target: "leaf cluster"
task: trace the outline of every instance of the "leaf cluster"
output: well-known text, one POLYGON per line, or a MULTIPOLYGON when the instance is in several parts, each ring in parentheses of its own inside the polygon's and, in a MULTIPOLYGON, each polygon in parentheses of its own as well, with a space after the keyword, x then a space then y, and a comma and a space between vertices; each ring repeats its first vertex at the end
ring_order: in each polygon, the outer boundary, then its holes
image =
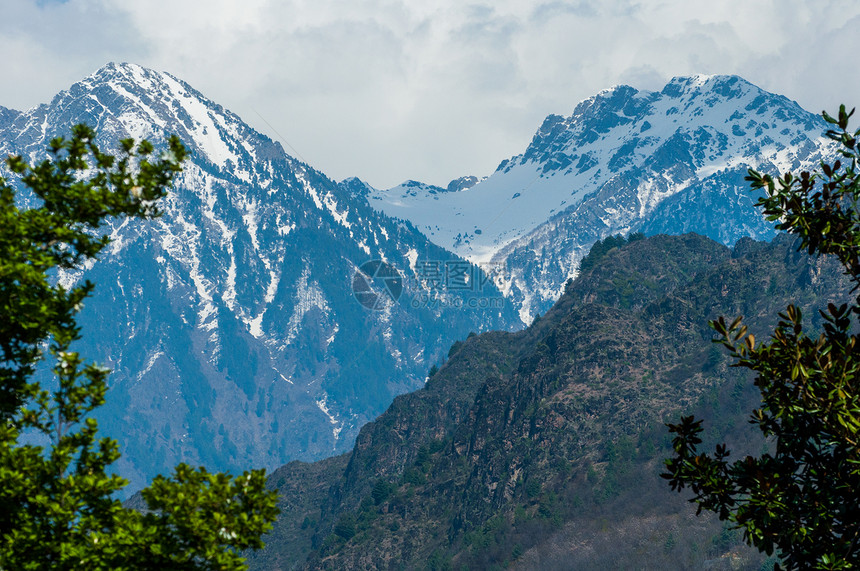
POLYGON ((10 171, 41 205, 30 208, 19 207, 16 188, 0 177, 0 308, 3 318, 0 322, 0 416, 7 417, 19 408, 27 391, 22 390, 42 354, 42 344, 52 337, 58 346, 67 345, 80 336, 74 318, 94 286, 87 281, 69 290, 56 281, 56 270, 75 270, 97 255, 109 242, 109 237, 97 231, 108 217, 127 216, 150 218, 160 214, 155 201, 164 196, 187 152, 176 136, 168 140, 168 153, 155 158, 153 146, 145 140, 137 145, 130 139, 121 141, 122 154, 119 159, 100 151, 95 142, 95 133, 86 125, 76 125, 69 139, 58 137, 51 141, 49 151, 52 156, 31 168, 20 155, 5 160, 10 171))
MULTIPOLYGON (((758 344, 739 317, 729 323, 722 317, 709 323, 718 335, 716 341, 727 348, 734 360, 733 366, 752 370, 763 401, 750 420, 775 446, 775 451, 730 462, 726 445, 718 445, 712 455, 697 452, 703 423, 691 416, 669 426, 673 439, 674 456, 666 461, 665 477, 675 491, 690 486, 699 511, 710 510, 744 530, 745 540, 769 555, 777 551, 784 569, 854 569, 860 564, 860 393, 857 317, 860 313, 860 300, 852 304, 833 305, 822 311, 823 331, 815 338, 804 333, 801 310, 789 304, 768 342, 758 344)), ((852 113, 842 106, 836 119, 824 113, 825 120, 839 128, 826 134, 840 143, 842 160, 821 164, 818 173, 803 172, 798 178, 788 173, 776 179, 751 170, 748 177, 754 189, 766 190, 758 204, 778 228, 800 236, 800 247, 812 254, 836 255, 857 290, 860 280, 860 211, 857 207, 860 190, 857 138, 860 132, 848 133, 848 120, 852 113)))
POLYGON ((754 189, 764 189, 765 195, 759 199, 757 204, 769 221, 777 221, 776 228, 799 236, 801 241, 800 249, 805 249, 811 254, 835 255, 843 265, 847 273, 856 284, 860 275, 860 217, 858 207, 860 196, 860 186, 858 164, 860 158, 859 129, 853 133, 848 131, 848 123, 855 110, 848 112, 843 104, 835 118, 824 111, 824 120, 838 128, 826 130, 826 136, 840 145, 839 155, 843 158, 832 163, 822 162, 818 172, 802 172, 799 177, 789 172, 775 179, 769 175, 750 170, 746 178, 754 189))
POLYGON ((115 495, 128 483, 109 469, 120 456, 116 440, 98 437, 96 420, 88 415, 105 402, 109 370, 86 362, 70 345, 81 336, 75 317, 94 286, 88 280, 70 289, 61 284, 56 272, 79 270, 98 255, 110 241, 101 228, 110 217, 152 218, 160 214, 156 201, 164 196, 180 170, 186 150, 175 136, 167 140, 167 151, 157 156, 151 143, 122 140, 119 158, 99 151, 91 128, 78 124, 68 139, 57 138, 50 142, 50 158, 32 167, 21 157, 8 157, 6 165, 38 205, 25 208, 12 184, 0 178, 0 492, 0 569, 245 569, 239 550, 263 547, 260 538, 276 517, 275 492, 265 491, 265 471, 249 471, 236 478, 180 464, 171 478, 159 477, 142 494, 150 509, 145 513, 124 507, 115 495), (47 354, 54 360, 54 380, 46 387, 33 377, 36 366, 47 354), (51 443, 47 446, 33 444, 33 434, 51 443))

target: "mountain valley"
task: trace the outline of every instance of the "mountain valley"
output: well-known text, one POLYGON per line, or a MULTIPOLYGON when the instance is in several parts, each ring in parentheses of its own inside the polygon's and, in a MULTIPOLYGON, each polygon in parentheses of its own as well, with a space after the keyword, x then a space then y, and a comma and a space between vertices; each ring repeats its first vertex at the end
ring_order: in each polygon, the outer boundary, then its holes
POLYGON ((257 564, 261 569, 291 561, 339 567, 438 558, 464 564, 547 559, 529 528, 558 537, 584 529, 575 506, 620 502, 627 484, 608 495, 605 474, 613 445, 635 454, 626 477, 660 469, 654 451, 666 449, 658 421, 733 390, 734 381, 707 345, 706 319, 716 312, 753 312, 768 324, 792 291, 811 302, 837 282, 830 270, 794 256, 782 241, 767 247, 743 238, 772 239, 776 233, 755 209, 744 175, 750 166, 767 172, 805 169, 832 155, 820 118, 735 76, 677 77, 657 93, 617 85, 577 104, 571 116, 549 115, 522 154, 504 160, 490 177, 463 176, 442 187, 409 181, 388 190, 377 189, 355 177, 335 182, 178 78, 131 64, 109 64, 44 104, 23 112, 0 107, 0 155, 21 154, 31 161, 43 159, 49 141, 82 121, 97 129, 101 148, 112 151, 123 137, 149 138, 158 146, 170 132, 179 135, 192 154, 158 221, 112 223, 108 253, 86 270, 57 276, 66 285, 87 278, 98 285, 81 314, 81 354, 113 369, 109 398, 97 415, 103 434, 118 439, 123 456, 116 466, 135 490, 181 461, 237 472, 251 466, 277 469, 270 481, 283 492, 284 516, 257 564), (758 255, 767 263, 759 279, 770 301, 736 270, 758 255), (708 265, 720 266, 737 280, 720 286, 708 265), (650 236, 615 249, 614 235, 642 237, 650 236), (384 534, 386 555, 367 547, 384 534), (586 256, 599 240, 611 254, 586 256), (796 277, 783 284, 782 270, 796 277), (712 369, 695 368, 703 358, 712 369))

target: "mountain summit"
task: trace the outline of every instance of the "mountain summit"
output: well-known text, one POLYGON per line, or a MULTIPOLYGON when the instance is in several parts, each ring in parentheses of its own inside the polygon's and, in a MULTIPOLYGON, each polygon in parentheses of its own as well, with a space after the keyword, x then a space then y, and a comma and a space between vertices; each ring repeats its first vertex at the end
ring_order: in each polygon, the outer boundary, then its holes
POLYGON ((744 235, 763 239, 772 235, 771 227, 756 214, 744 177, 749 167, 768 172, 795 171, 816 164, 828 150, 824 121, 783 96, 771 94, 736 76, 698 76, 673 78, 660 92, 641 91, 629 86, 615 86, 579 103, 570 116, 549 115, 522 154, 503 161, 492 175, 462 193, 415 192, 415 185, 371 192, 368 201, 382 212, 409 220, 440 245, 470 259, 498 269, 499 285, 522 307, 521 316, 526 323, 535 314, 545 312, 560 295, 565 281, 575 275, 577 264, 594 241, 616 232, 676 233, 695 231, 729 245, 744 235))
MULTIPOLYGON (((21 154, 34 161, 44 157, 49 140, 81 122, 96 128, 102 150, 115 151, 122 137, 148 138, 156 144, 177 133, 191 151, 181 176, 163 203, 164 216, 149 223, 124 221, 108 229, 113 240, 104 257, 84 274, 98 286, 82 312, 82 354, 113 368, 111 394, 98 419, 106 434, 118 439, 124 453, 119 470, 136 485, 184 460, 220 470, 273 467, 293 458, 319 458, 348 449, 360 426, 380 414, 397 394, 423 386, 429 367, 441 361, 449 344, 473 331, 514 326, 519 320, 492 283, 483 283, 481 293, 469 288, 428 291, 417 272, 426 266, 450 264, 480 282, 479 270, 431 243, 408 223, 392 220, 316 170, 285 153, 280 144, 253 130, 236 116, 175 77, 131 64, 110 64, 57 95, 51 102, 24 112, 1 111, 0 155, 21 154), (400 276, 396 292, 384 278, 366 274, 374 260, 400 276), (469 306, 469 298, 492 299, 493 306, 469 306), (390 299, 399 296, 373 310, 360 303, 390 299), (367 290, 354 291, 360 281, 367 290)), ((60 276, 67 284, 84 277, 79 272, 60 276)))

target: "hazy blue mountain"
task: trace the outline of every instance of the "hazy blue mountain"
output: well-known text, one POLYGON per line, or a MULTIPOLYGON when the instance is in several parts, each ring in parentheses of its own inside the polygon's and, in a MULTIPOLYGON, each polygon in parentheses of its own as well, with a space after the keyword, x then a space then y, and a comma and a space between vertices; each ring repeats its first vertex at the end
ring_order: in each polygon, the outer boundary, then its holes
MULTIPOLYGON (((109 399, 98 415, 105 433, 118 439, 124 454, 119 469, 137 485, 180 461, 201 462, 216 470, 276 466, 294 458, 314 459, 350 449, 358 428, 384 411, 395 395, 422 387, 429 367, 442 361, 449 344, 473 331, 512 327, 518 323, 515 310, 472 265, 432 244, 409 224, 376 212, 359 195, 285 153, 282 147, 175 77, 128 64, 110 64, 41 105, 22 113, 0 108, 0 154, 19 153, 33 160, 43 157, 48 140, 82 122, 96 128, 103 149, 117 150, 117 141, 128 136, 161 141, 174 132, 188 145, 191 155, 175 188, 164 202, 164 217, 152 222, 124 221, 109 228, 114 241, 98 263, 83 273, 98 286, 82 315, 84 338, 78 349, 113 369, 109 399), (373 288, 359 293, 370 310, 353 294, 354 284, 373 288), (386 260, 389 264, 364 266, 369 260, 386 260)), ((59 276, 66 284, 81 279, 81 272, 59 276)))
POLYGON ((15 110, 10 109, 0 106, 0 125, 9 123, 13 121, 16 117, 20 115, 20 112, 15 110))

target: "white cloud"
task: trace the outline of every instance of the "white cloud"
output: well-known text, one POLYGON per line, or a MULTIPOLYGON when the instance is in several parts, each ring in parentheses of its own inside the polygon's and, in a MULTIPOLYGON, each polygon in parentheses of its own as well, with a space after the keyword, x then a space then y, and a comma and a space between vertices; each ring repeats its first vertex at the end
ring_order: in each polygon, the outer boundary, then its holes
POLYGON ((378 186, 390 186, 410 177, 441 185, 460 174, 489 174, 502 159, 522 151, 545 114, 570 112, 579 100, 620 82, 655 90, 673 76, 695 73, 737 73, 766 89, 787 95, 811 110, 832 109, 841 102, 860 103, 860 79, 851 70, 851 56, 859 50, 860 5, 850 0, 757 2, 730 0, 718 3, 695 0, 639 1, 514 1, 400 0, 309 1, 241 0, 118 2, 114 0, 69 0, 64 3, 30 0, 4 0, 4 17, 0 23, 1 72, 0 105, 23 109, 49 100, 54 94, 109 61, 131 61, 179 76, 262 131, 276 138, 261 115, 311 164, 335 178, 357 175, 378 186))

